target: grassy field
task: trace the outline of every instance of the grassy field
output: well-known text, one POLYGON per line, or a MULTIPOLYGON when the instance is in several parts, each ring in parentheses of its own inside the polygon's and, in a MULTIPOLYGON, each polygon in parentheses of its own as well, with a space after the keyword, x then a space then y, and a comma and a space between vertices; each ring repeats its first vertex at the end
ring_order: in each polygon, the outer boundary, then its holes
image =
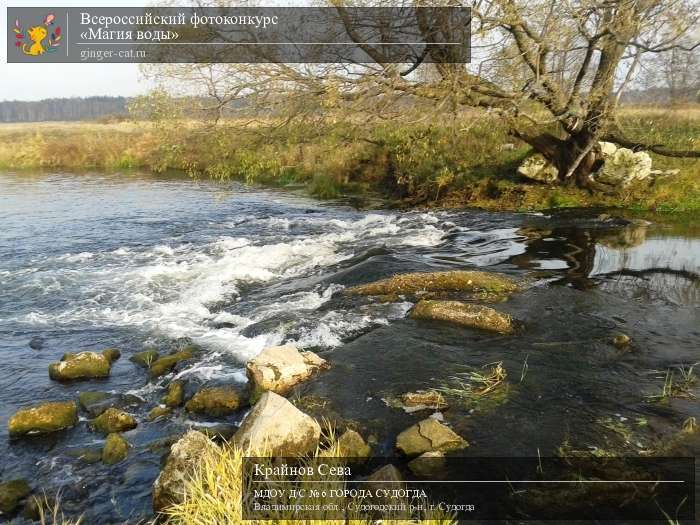
MULTIPOLYGON (((553 187, 519 180, 515 169, 529 151, 528 146, 508 136, 506 128, 496 117, 472 111, 455 120, 434 124, 403 124, 387 123, 363 129, 341 122, 316 122, 275 127, 241 127, 235 122, 220 122, 216 127, 190 121, 95 123, 41 123, 0 125, 0 169, 91 170, 118 170, 139 169, 160 172, 170 169, 183 170, 191 175, 222 180, 235 179, 250 184, 278 185, 303 184, 313 196, 330 199, 344 193, 378 192, 405 205, 440 206, 477 206, 485 208, 525 210, 577 206, 615 206, 643 210, 687 212, 700 210, 700 159, 670 159, 653 155, 655 169, 677 169, 680 173, 630 188, 617 195, 592 195, 576 188, 553 187)), ((625 108, 618 119, 629 137, 679 148, 700 148, 700 107, 677 108, 625 108)))

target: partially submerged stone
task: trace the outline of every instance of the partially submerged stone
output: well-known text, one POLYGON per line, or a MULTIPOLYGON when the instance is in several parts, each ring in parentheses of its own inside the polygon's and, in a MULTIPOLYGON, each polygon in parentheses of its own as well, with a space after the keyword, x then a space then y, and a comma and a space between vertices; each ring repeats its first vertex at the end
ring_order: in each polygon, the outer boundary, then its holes
POLYGON ((446 460, 443 451, 430 451, 422 454, 408 463, 408 467, 414 475, 424 478, 438 478, 443 476, 445 472, 446 460))
POLYGON ((117 433, 111 433, 107 436, 102 453, 102 462, 108 465, 113 465, 122 461, 128 456, 129 444, 127 440, 117 433))
POLYGON ((149 349, 139 352, 131 356, 130 360, 138 365, 146 368, 150 368, 151 364, 159 358, 159 354, 157 350, 153 349, 149 349))
POLYGON ((184 385, 182 381, 172 381, 168 386, 167 393, 163 396, 162 401, 167 407, 175 408, 179 406, 183 403, 184 397, 184 385))
POLYGON ((444 410, 448 405, 443 396, 440 392, 433 390, 426 391, 420 390, 420 391, 404 393, 401 397, 401 402, 404 409, 408 412, 412 412, 429 409, 434 410, 444 410))
POLYGON ((410 315, 414 318, 452 322, 464 326, 506 334, 511 334, 514 330, 513 319, 508 315, 486 306, 456 301, 421 300, 413 309, 410 315))
POLYGON ((289 392, 295 385, 308 379, 316 372, 321 369, 328 368, 328 363, 313 352, 300 352, 294 345, 286 345, 266 348, 256 357, 247 363, 246 368, 251 387, 251 401, 255 402, 264 391, 271 391, 283 395, 289 392))
POLYGON ((235 434, 238 429, 237 425, 226 423, 219 423, 212 425, 196 425, 192 427, 193 430, 197 430, 216 442, 228 442, 235 434))
POLYGON ((64 402, 49 402, 21 409, 14 414, 8 421, 8 431, 11 437, 32 433, 45 433, 52 432, 68 428, 76 424, 78 420, 76 404, 72 401, 64 402))
POLYGON ((154 421, 157 419, 165 417, 172 413, 173 409, 169 407, 157 406, 150 410, 147 417, 149 421, 154 421))
POLYGON ((129 394, 116 394, 107 392, 95 391, 82 391, 78 396, 80 407, 93 418, 97 417, 110 408, 122 408, 138 406, 144 401, 137 396, 129 394))
POLYGON ((434 451, 447 452, 468 447, 467 441, 443 424, 432 418, 428 418, 412 426, 398 435, 396 443, 397 448, 407 455, 412 456, 434 451))
POLYGON ((154 378, 159 377, 168 373, 179 363, 192 358, 193 354, 190 350, 186 349, 161 357, 152 363, 150 367, 150 375, 154 378))
POLYGON ((103 350, 101 353, 107 358, 111 365, 113 363, 121 357, 121 353, 119 349, 115 348, 110 348, 103 350))
POLYGON ((629 346, 631 342, 630 337, 625 334, 617 334, 612 338, 612 342, 615 347, 619 349, 623 349, 629 346))
POLYGON ((83 448, 74 449, 67 451, 68 455, 88 464, 93 464, 101 461, 102 455, 102 449, 98 447, 81 447, 83 448))
POLYGON ((0 515, 13 513, 21 500, 27 497, 30 493, 31 489, 27 482, 21 478, 0 483, 0 515))
POLYGON ((188 412, 215 417, 219 417, 232 414, 247 403, 242 392, 231 386, 224 387, 202 388, 186 403, 185 407, 188 412))
POLYGON ((258 402, 245 418, 233 439, 236 444, 248 453, 268 453, 273 456, 290 457, 301 456, 314 451, 317 447, 320 439, 321 430, 319 425, 314 419, 300 411, 286 399, 273 392, 268 391, 262 394, 258 402))
POLYGON ((64 355, 64 360, 49 365, 49 375, 51 379, 59 381, 65 381, 106 377, 109 375, 111 367, 109 359, 102 354, 94 352, 81 352, 74 354, 68 354, 64 355))
POLYGON ((376 295, 383 296, 390 295, 413 294, 424 292, 484 292, 507 293, 518 291, 519 285, 512 279, 502 274, 478 271, 459 271, 452 271, 400 274, 386 279, 350 288, 347 293, 354 295, 376 295))
POLYGON ((391 500, 390 496, 381 497, 380 495, 395 490, 401 490, 405 488, 405 484, 401 472, 393 464, 388 464, 378 469, 367 478, 368 483, 366 487, 375 494, 375 499, 380 499, 391 500))
POLYGON ((136 428, 137 423, 134 417, 124 411, 114 408, 109 408, 98 417, 91 421, 90 425, 93 430, 106 434, 124 432, 136 428))
POLYGON ((153 500, 153 508, 156 513, 161 512, 170 506, 184 501, 185 493, 185 486, 188 479, 194 474, 201 463, 201 458, 205 455, 214 453, 218 450, 218 446, 200 432, 190 430, 171 447, 169 456, 162 470, 154 483, 152 496, 153 500))

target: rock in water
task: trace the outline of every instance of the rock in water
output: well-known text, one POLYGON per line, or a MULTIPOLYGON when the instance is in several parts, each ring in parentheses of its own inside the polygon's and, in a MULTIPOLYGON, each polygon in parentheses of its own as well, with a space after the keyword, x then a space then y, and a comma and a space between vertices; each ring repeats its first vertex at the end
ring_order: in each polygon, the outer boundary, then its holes
POLYGON ((214 387, 212 388, 204 388, 200 390, 186 403, 185 408, 189 412, 216 417, 228 415, 233 413, 246 403, 242 393, 232 387, 214 387))
POLYGON ((190 359, 193 357, 193 353, 188 350, 181 350, 181 351, 162 357, 153 362, 150 367, 150 374, 152 378, 159 377, 166 374, 172 370, 176 365, 182 361, 190 359))
POLYGON ((115 348, 109 348, 104 350, 101 353, 107 358, 110 363, 111 364, 117 360, 121 357, 121 351, 115 348))
POLYGON ((120 462, 128 456, 129 444, 119 433, 110 433, 106 439, 101 458, 103 462, 108 465, 112 465, 120 462))
POLYGON ((510 335, 514 330, 513 320, 509 315, 501 313, 492 308, 480 305, 455 301, 421 300, 414 308, 411 313, 412 318, 454 322, 461 325, 510 335))
POLYGON ((444 272, 410 273, 397 275, 390 278, 350 288, 347 293, 354 295, 378 295, 415 294, 421 292, 483 292, 506 293, 519 291, 519 286, 514 280, 501 274, 477 271, 446 271, 444 272))
POLYGON ((518 174, 528 179, 548 184, 553 184, 557 182, 559 173, 557 168, 553 165, 540 153, 535 153, 525 158, 517 170, 518 174))
POLYGON ((443 410, 449 406, 440 392, 434 390, 428 391, 420 391, 404 393, 401 397, 401 401, 403 406, 406 411, 410 412, 428 409, 435 410, 443 410))
POLYGON ((171 447, 169 456, 161 472, 153 484, 153 509, 157 513, 174 504, 181 503, 184 499, 185 484, 188 478, 192 476, 200 464, 202 456, 218 452, 218 446, 200 432, 190 430, 171 447))
POLYGON ((134 354, 129 360, 137 364, 146 368, 150 368, 151 364, 156 361, 159 357, 159 353, 154 349, 150 349, 134 354))
POLYGON ((72 401, 64 402, 49 402, 26 408, 21 409, 10 418, 8 422, 8 431, 11 436, 17 436, 30 433, 45 433, 52 432, 71 427, 78 421, 76 404, 72 401))
POLYGON ((134 395, 128 394, 115 394, 106 392, 94 391, 82 391, 78 396, 80 407, 85 411, 94 419, 110 408, 121 408, 137 406, 143 403, 142 399, 134 395))
POLYGON ((264 391, 271 391, 282 395, 287 393, 297 384, 308 379, 317 371, 329 367, 328 363, 313 352, 300 352, 294 345, 285 345, 266 348, 256 357, 247 363, 246 368, 251 387, 251 402, 255 402, 264 391))
POLYGON ((446 452, 468 447, 468 442, 449 428, 432 418, 428 418, 414 425, 401 433, 397 436, 396 447, 408 456, 416 455, 435 451, 446 452))
POLYGON ((347 429, 337 441, 337 449, 339 457, 356 458, 368 458, 371 452, 371 448, 365 441, 359 433, 351 429, 347 429))
POLYGON ((623 349, 629 346, 631 342, 631 338, 625 334, 617 334, 612 338, 612 342, 615 347, 619 349, 623 349))
POLYGON ((234 442, 247 453, 266 452, 274 456, 289 457, 300 456, 314 451, 318 445, 321 431, 319 424, 312 418, 299 410, 286 399, 273 392, 268 391, 262 394, 258 402, 245 418, 234 438, 234 442))
POLYGON ((110 373, 111 365, 109 359, 102 354, 94 352, 81 352, 76 354, 66 354, 62 361, 49 365, 49 375, 51 379, 59 381, 107 377, 110 373))
POLYGON ((439 451, 431 451, 422 454, 408 463, 408 467, 414 475, 424 478, 437 478, 445 475, 446 460, 443 452, 439 451))
POLYGON ((42 349, 44 345, 44 339, 38 336, 33 336, 35 337, 32 337, 29 343, 29 347, 33 349, 34 350, 38 350, 42 349))
POLYGON ((90 423, 91 428, 96 431, 106 434, 124 432, 136 428, 137 423, 133 416, 121 410, 114 408, 109 408, 90 423))
POLYGON ((31 490, 27 482, 23 478, 0 483, 0 515, 6 514, 11 514, 17 507, 20 501, 29 495, 31 490))
POLYGON ((175 408, 179 406, 183 403, 184 397, 184 385, 182 381, 172 381, 168 386, 167 394, 163 396, 162 401, 166 406, 171 408, 175 408))
POLYGON ((173 409, 169 407, 157 406, 150 410, 147 417, 148 421, 154 421, 157 419, 165 417, 172 413, 173 409))

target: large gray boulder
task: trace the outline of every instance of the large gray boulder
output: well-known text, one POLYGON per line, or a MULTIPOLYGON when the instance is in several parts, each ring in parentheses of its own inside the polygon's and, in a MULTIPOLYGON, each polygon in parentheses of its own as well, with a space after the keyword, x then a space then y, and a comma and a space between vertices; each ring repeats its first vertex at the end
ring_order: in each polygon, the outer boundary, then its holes
POLYGON ((286 345, 265 348, 259 355, 248 362, 246 368, 251 387, 251 401, 255 402, 264 391, 271 391, 282 395, 287 393, 296 385, 308 379, 317 371, 329 367, 328 363, 313 352, 300 352, 294 345, 286 345))
POLYGON ((273 392, 269 391, 262 394, 258 402, 245 418, 234 438, 234 443, 250 454, 266 452, 274 456, 291 457, 300 456, 314 451, 318 445, 321 431, 320 427, 316 420, 299 410, 287 400, 273 392))
POLYGON ((193 475, 200 464, 202 456, 218 451, 218 446, 201 432, 191 430, 171 446, 170 454, 163 468, 154 483, 152 495, 153 507, 156 513, 160 512, 172 505, 180 503, 184 500, 186 482, 193 475))

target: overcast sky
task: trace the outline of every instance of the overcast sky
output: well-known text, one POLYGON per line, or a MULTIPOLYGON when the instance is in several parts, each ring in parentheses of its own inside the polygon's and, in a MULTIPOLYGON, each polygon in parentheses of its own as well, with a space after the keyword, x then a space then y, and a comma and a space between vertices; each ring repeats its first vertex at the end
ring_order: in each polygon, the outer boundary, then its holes
POLYGON ((100 95, 121 96, 131 96, 143 93, 149 89, 149 84, 140 78, 139 64, 7 64, 6 48, 8 24, 6 7, 28 7, 46 5, 60 7, 121 6, 139 6, 148 5, 149 1, 141 0, 98 1, 92 0, 66 1, 62 0, 40 1, 0 0, 0 34, 2 41, 0 48, 0 100, 36 100, 53 97, 96 96, 100 95))

